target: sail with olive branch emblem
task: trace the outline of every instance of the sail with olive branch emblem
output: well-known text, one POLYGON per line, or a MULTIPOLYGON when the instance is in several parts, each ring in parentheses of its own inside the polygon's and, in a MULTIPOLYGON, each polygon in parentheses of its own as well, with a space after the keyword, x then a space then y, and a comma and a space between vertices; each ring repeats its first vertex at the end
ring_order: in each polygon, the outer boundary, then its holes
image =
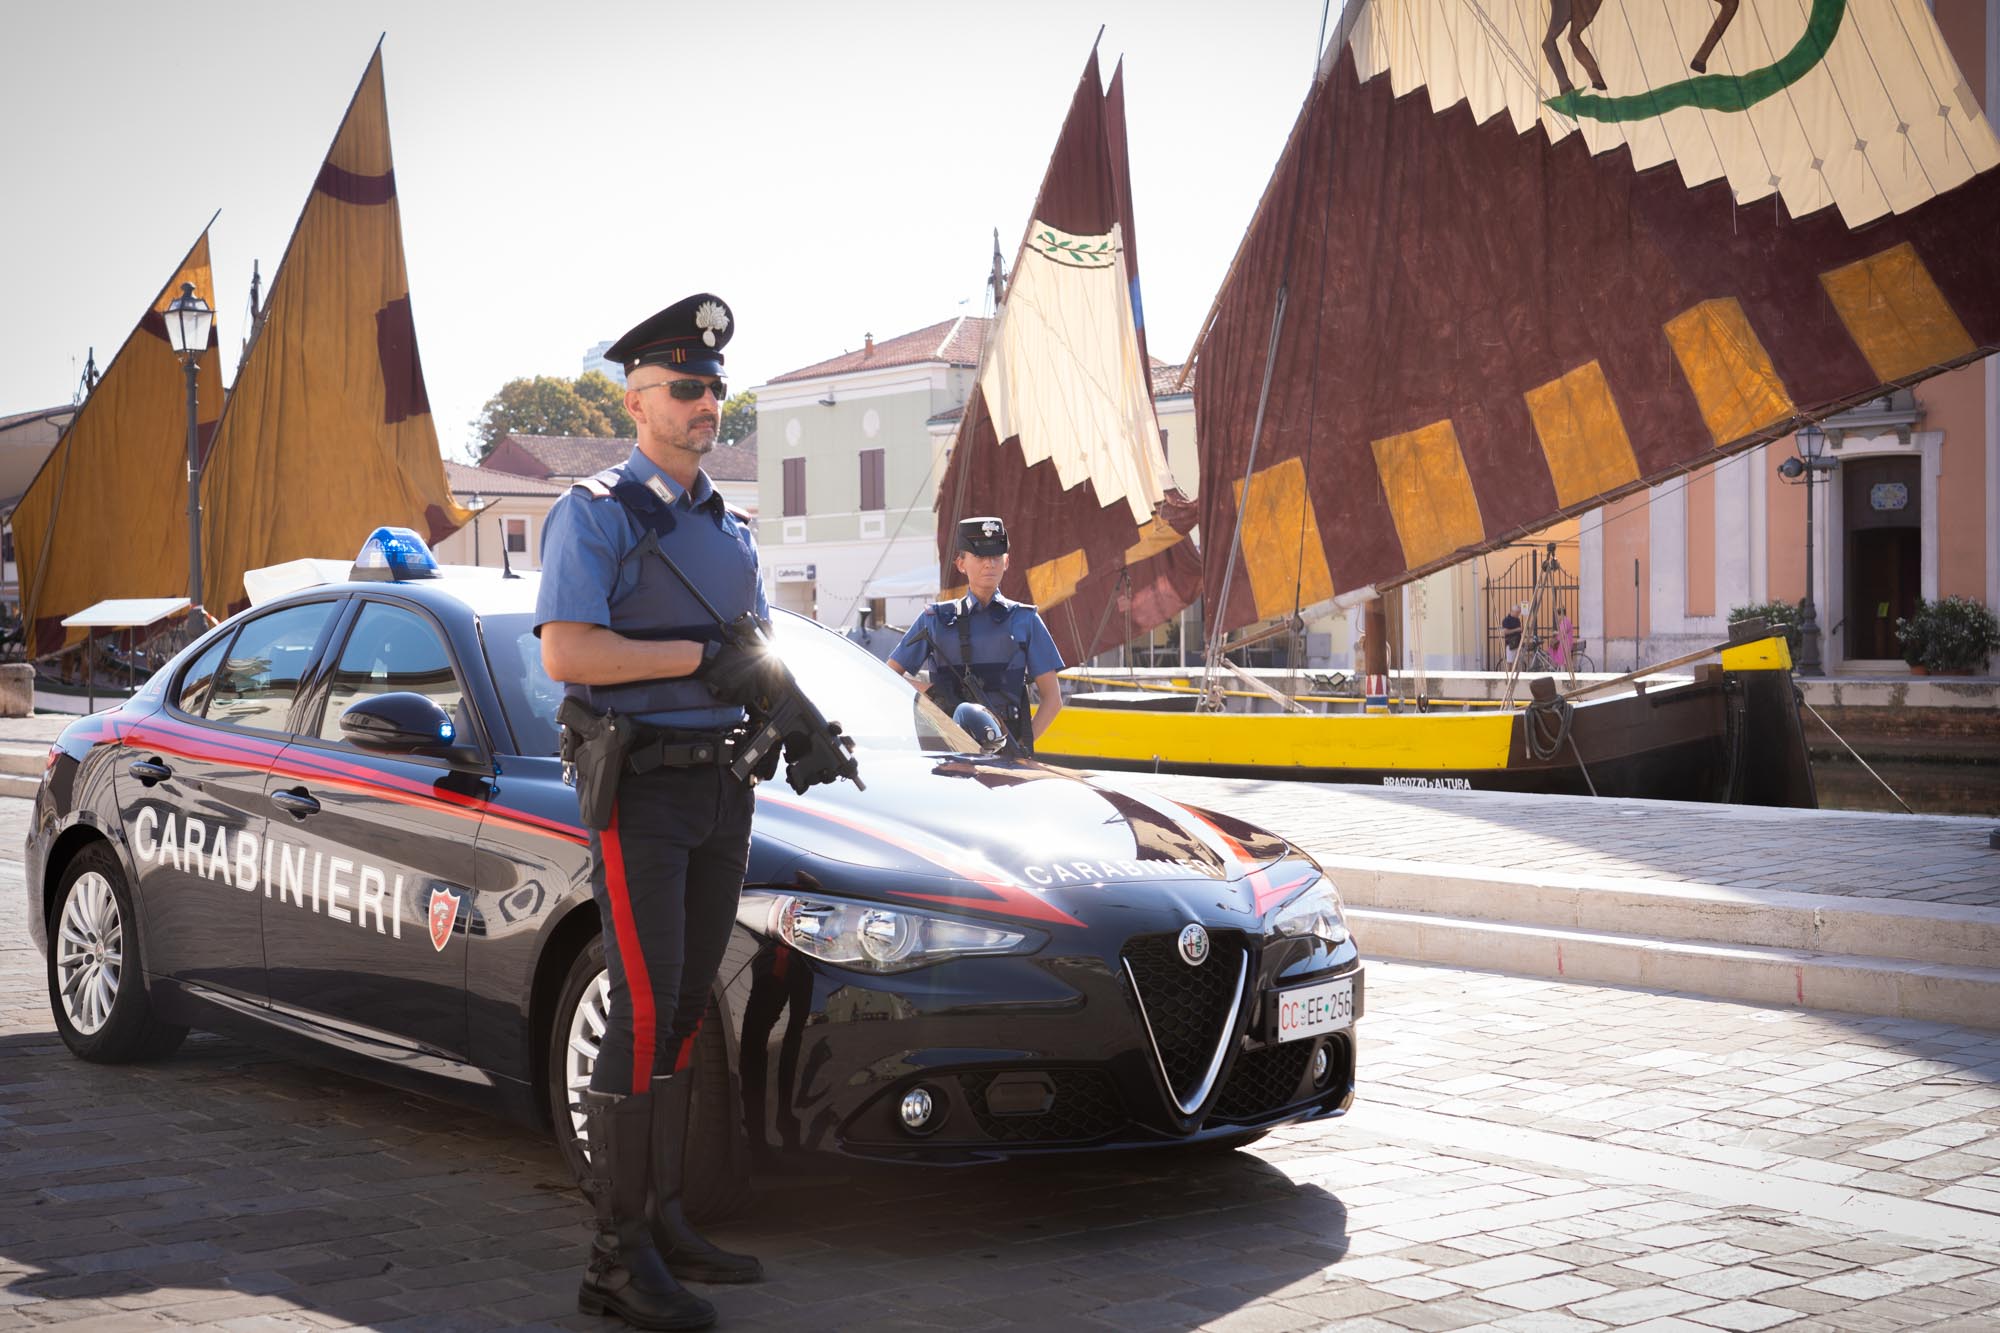
POLYGON ((1173 619, 1198 593, 1199 564, 1187 535, 1194 508, 1173 485, 1153 408, 1126 151, 1122 65, 1105 89, 1094 50, 1080 79, 984 346, 977 381, 961 419, 939 497, 939 553, 946 596, 964 586, 953 565, 957 519, 984 513, 998 514, 1008 525, 1011 558, 1003 592, 1037 604, 1066 661, 1076 664, 1173 619))
POLYGON ((1221 619, 1231 628, 1314 601, 1401 582, 1885 392, 2000 348, 2000 145, 1923 0, 1359 0, 1348 5, 1198 346, 1197 425, 1204 453, 1201 527, 1209 588, 1231 579, 1221 619))

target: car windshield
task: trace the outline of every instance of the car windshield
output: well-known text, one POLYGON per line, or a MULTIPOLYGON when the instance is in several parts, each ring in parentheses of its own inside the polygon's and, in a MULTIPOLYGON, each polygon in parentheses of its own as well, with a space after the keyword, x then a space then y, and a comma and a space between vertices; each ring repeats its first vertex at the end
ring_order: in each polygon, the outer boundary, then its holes
MULTIPOLYGON (((810 699, 864 751, 977 753, 980 747, 935 704, 868 652, 805 618, 782 611, 774 613, 774 639, 779 651, 810 699)), ((486 615, 481 623, 498 690, 521 754, 556 755, 559 737, 555 717, 563 690, 545 674, 531 613, 486 615)))

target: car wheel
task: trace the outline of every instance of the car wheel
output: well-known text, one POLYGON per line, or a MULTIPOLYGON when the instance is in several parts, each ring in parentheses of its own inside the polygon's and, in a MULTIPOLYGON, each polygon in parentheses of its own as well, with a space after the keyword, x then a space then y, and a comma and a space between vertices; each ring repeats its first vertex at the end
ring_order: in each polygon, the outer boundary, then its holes
POLYGON ((51 1006, 58 1031, 68 1048, 81 1058, 100 1063, 121 1063, 166 1057, 182 1043, 189 1029, 159 1021, 144 987, 135 915, 123 872, 110 848, 100 844, 83 849, 64 870, 52 917, 46 973, 51 1006))
MULTIPOLYGON (((683 1176, 683 1208, 693 1221, 714 1221, 741 1210, 747 1195, 747 1148, 737 1125, 719 1009, 712 1001, 697 1039, 692 1075, 696 1080, 683 1176)), ((547 1093, 552 1120, 564 1159, 577 1179, 584 1177, 588 1155, 581 1099, 589 1087, 607 1017, 608 979, 601 937, 594 937, 572 963, 561 990, 548 1052, 547 1093)))

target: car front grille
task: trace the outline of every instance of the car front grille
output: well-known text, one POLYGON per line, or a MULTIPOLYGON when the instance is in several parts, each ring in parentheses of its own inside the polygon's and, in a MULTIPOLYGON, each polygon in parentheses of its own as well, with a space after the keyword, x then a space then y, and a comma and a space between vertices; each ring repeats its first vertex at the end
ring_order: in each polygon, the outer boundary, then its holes
POLYGON ((1216 1101, 1212 1117, 1225 1120, 1249 1120, 1283 1108, 1300 1099, 1314 1043, 1309 1040, 1300 1040, 1241 1053, 1237 1058, 1230 1075, 1216 1101))
POLYGON ((1108 1073, 1097 1069, 1059 1069, 1043 1071, 1054 1092, 1045 1112, 998 1114, 989 1109, 986 1095, 996 1076, 991 1073, 962 1074, 958 1078, 963 1097, 982 1131, 997 1143, 1087 1143, 1113 1133, 1127 1122, 1126 1112, 1108 1073))
POLYGON ((1199 965, 1190 965, 1180 957, 1176 934, 1137 936, 1128 941, 1122 956, 1135 984, 1168 1086, 1186 1111, 1210 1070, 1219 1044, 1229 1039, 1228 1019, 1239 998, 1245 947, 1241 936, 1234 932, 1213 932, 1207 958, 1199 965))

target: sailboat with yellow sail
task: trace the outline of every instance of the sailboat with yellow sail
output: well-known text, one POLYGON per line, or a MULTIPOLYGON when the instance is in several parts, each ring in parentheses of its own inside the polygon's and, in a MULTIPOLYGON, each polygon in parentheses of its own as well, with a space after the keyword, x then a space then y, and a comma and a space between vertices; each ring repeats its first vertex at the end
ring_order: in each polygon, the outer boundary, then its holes
MULTIPOLYGON (((1357 604, 1412 580, 2000 348, 2000 260, 1987 240, 2000 216, 2000 151, 1921 0, 1852 6, 1840 0, 1744 0, 1731 21, 1693 26, 1662 0, 1608 0, 1596 6, 1355 0, 1344 8, 1299 116, 1191 358, 1201 463, 1201 594, 1215 663, 1245 626, 1357 604)), ((1547 680, 1520 712, 1380 716, 1066 708, 1040 742, 1043 758, 1086 766, 1806 805, 1816 803, 1783 642, 1730 645, 1685 684, 1645 687, 1623 679, 1566 696, 1547 680)), ((1090 521, 1079 505, 1046 521, 1055 533, 1090 521)))
POLYGON ((471 516, 452 499, 424 386, 405 265, 379 44, 322 162, 254 330, 243 362, 225 400, 214 333, 197 363, 197 458, 187 459, 182 369, 168 346, 160 313, 186 282, 212 308, 215 303, 206 230, 148 309, 33 482, 13 516, 31 655, 44 656, 75 643, 82 631, 63 631, 61 619, 107 597, 185 596, 190 590, 185 468, 200 471, 202 596, 197 601, 218 617, 247 606, 244 571, 358 548, 375 526, 402 524, 439 541, 471 516))

